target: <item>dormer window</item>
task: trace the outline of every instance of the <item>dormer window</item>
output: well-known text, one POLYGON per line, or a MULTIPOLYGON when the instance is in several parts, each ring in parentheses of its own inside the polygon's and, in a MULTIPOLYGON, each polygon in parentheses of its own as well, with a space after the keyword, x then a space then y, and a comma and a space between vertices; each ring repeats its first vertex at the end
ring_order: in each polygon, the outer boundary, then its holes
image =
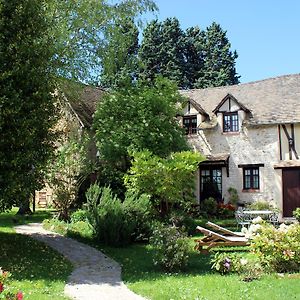
POLYGON ((223 132, 237 132, 239 131, 239 127, 238 112, 226 112, 228 113, 223 113, 223 132))
POLYGON ((195 115, 191 116, 184 116, 183 119, 183 126, 184 126, 186 131, 186 135, 192 134, 196 134, 197 132, 197 116, 195 115))

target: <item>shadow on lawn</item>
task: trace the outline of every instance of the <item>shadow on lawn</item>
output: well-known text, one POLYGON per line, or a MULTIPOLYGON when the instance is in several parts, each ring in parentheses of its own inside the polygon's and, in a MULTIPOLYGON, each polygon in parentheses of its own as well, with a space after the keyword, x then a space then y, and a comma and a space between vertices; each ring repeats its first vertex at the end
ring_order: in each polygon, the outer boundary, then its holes
POLYGON ((45 245, 26 236, 14 233, 0 232, 0 254, 1 252, 0 261, 0 265, 4 271, 6 270, 12 273, 12 278, 16 280, 31 280, 42 279, 48 281, 65 280, 72 270, 72 265, 56 252, 45 245))

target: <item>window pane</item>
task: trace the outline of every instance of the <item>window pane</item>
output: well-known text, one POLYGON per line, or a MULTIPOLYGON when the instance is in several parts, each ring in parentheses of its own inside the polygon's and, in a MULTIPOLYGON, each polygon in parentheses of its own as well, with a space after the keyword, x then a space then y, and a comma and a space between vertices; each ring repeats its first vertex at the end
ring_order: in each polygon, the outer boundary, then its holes
POLYGON ((238 121, 238 113, 231 113, 229 114, 224 114, 223 117, 223 131, 226 132, 235 132, 239 130, 238 121))
POLYGON ((254 168, 245 168, 244 171, 244 189, 259 189, 259 168, 252 167, 254 168))

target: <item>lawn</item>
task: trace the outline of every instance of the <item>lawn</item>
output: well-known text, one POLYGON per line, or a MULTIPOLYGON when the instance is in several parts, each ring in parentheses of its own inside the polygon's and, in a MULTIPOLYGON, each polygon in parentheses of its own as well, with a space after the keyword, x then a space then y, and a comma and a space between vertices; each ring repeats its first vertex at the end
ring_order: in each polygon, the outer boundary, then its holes
MULTIPOLYGON (((241 276, 235 274, 223 276, 211 270, 210 263, 211 256, 201 254, 193 249, 195 236, 190 239, 190 257, 188 266, 184 272, 172 274, 161 271, 152 264, 153 250, 149 245, 140 243, 121 248, 116 248, 100 245, 90 239, 76 237, 83 242, 87 243, 104 252, 122 265, 122 277, 127 286, 136 293, 153 300, 188 299, 217 300, 238 299, 242 300, 251 299, 251 300, 268 298, 273 300, 292 299, 299 299, 300 291, 300 274, 282 275, 274 274, 268 274, 264 275, 259 279, 248 282, 243 280, 241 276)), ((242 256, 248 257, 251 256, 247 247, 232 247, 222 251, 237 252, 242 256)), ((214 220, 217 224, 236 230, 234 220, 214 220)), ((199 220, 199 224, 203 225, 206 220, 199 220)))
POLYGON ((71 264, 55 251, 41 243, 34 240, 28 237, 16 234, 13 227, 16 223, 21 224, 31 222, 41 222, 44 218, 51 217, 49 212, 38 211, 35 215, 28 217, 18 217, 14 216, 16 211, 0 214, 0 265, 3 269, 12 273, 11 282, 9 286, 15 291, 20 290, 24 292, 24 299, 37 300, 56 299, 54 300, 67 299, 63 294, 65 283, 72 270, 71 264))
MULTIPOLYGON (((299 299, 300 291, 300 274, 288 275, 282 277, 276 274, 264 275, 261 279, 250 282, 245 282, 239 275, 227 275, 223 276, 213 272, 210 268, 209 262, 210 256, 201 254, 193 251, 191 241, 191 257, 186 271, 181 273, 173 274, 163 273, 152 265, 152 249, 146 245, 135 245, 121 249, 115 248, 102 247, 102 250, 122 264, 123 269, 123 279, 130 289, 139 294, 153 300, 188 299, 226 300, 228 299, 255 300, 268 298, 273 300, 292 299, 299 299)), ((246 256, 250 254, 244 252, 246 256)))

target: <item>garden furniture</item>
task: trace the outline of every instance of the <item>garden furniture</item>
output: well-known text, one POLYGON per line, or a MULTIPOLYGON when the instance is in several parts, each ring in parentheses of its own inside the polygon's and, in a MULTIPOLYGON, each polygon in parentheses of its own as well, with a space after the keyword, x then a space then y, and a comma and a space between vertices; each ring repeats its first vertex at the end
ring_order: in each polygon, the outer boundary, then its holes
POLYGON ((202 233, 204 234, 204 237, 195 240, 196 244, 195 249, 201 252, 202 253, 208 253, 211 248, 225 246, 245 246, 249 245, 249 242, 247 238, 242 236, 226 236, 207 229, 199 226, 195 228, 202 233))

